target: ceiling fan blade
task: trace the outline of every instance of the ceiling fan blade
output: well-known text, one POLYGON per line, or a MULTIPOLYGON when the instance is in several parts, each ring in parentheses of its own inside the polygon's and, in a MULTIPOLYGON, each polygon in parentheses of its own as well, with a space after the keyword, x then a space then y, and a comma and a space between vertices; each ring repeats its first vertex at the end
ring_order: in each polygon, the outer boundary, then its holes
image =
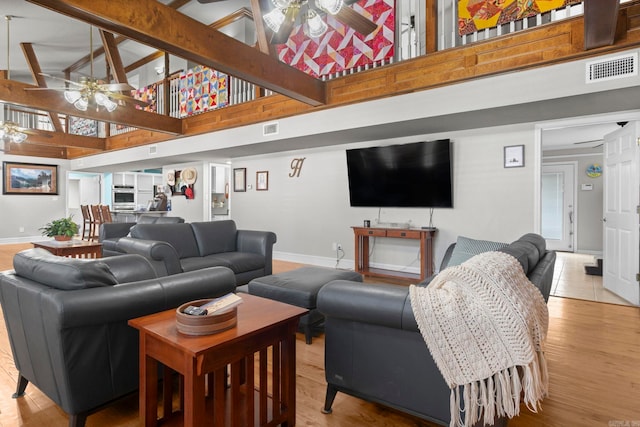
POLYGON ((136 89, 132 86, 126 83, 114 83, 112 84, 99 84, 99 88, 104 91, 117 92, 134 90, 136 89))
POLYGON ((128 96, 117 93, 109 93, 109 97, 114 99, 123 101, 126 103, 138 105, 142 107, 148 107, 150 104, 147 102, 128 96))
POLYGON ((338 13, 333 16, 342 23, 352 28, 357 32, 365 36, 376 30, 378 26, 370 20, 351 8, 345 5, 340 9, 338 13))
POLYGON ((82 87, 83 85, 77 82, 71 81, 73 80, 68 80, 63 78, 51 75, 44 73, 38 73, 41 75, 45 77, 64 82, 75 85, 75 86, 82 87))
POLYGON ((42 87, 33 87, 31 88, 24 88, 24 90, 31 90, 35 91, 42 90, 47 90, 62 91, 66 91, 70 89, 68 88, 60 88, 42 87))
POLYGON ((288 39, 294 27, 296 18, 300 11, 300 7, 294 6, 290 6, 287 10, 285 14, 285 18, 278 32, 273 34, 270 41, 271 44, 281 44, 285 43, 288 39))

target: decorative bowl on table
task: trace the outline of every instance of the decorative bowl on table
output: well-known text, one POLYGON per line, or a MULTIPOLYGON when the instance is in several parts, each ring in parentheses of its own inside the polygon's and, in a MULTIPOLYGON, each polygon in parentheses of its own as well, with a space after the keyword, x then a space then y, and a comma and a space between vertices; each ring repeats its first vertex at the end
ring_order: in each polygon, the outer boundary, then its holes
POLYGON ((200 307, 212 301, 212 299, 203 299, 185 303, 176 309, 176 327, 179 332, 186 335, 209 335, 227 330, 236 326, 237 322, 237 307, 233 307, 215 314, 205 315, 193 315, 185 313, 185 309, 190 306, 200 307))

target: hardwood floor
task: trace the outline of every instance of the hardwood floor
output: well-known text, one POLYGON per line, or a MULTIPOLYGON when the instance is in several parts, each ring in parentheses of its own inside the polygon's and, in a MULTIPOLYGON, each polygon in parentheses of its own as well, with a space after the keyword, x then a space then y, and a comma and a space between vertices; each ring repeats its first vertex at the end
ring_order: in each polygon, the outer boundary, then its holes
MULTIPOLYGON (((632 426, 640 424, 640 309, 632 307, 567 298, 551 297, 549 303, 550 322, 546 353, 550 375, 549 397, 543 401, 543 410, 535 415, 523 407, 520 416, 508 422, 510 427, 632 426)), ((325 387, 323 365, 324 340, 322 336, 313 339, 313 345, 305 345, 303 335, 297 334, 297 425, 326 427, 341 426, 432 426, 425 421, 339 393, 333 406, 333 414, 325 415, 320 412, 324 399, 325 387)), ((0 323, 0 427, 67 426, 68 417, 34 386, 28 385, 24 398, 12 399, 17 375, 3 322, 0 323)), ((137 394, 121 400, 89 417, 86 427, 139 427, 137 394)), ((11 269, 11 257, 16 251, 31 246, 27 245, 0 245, 0 270, 11 269)), ((274 261, 274 271, 283 271, 296 268, 298 264, 274 261)))

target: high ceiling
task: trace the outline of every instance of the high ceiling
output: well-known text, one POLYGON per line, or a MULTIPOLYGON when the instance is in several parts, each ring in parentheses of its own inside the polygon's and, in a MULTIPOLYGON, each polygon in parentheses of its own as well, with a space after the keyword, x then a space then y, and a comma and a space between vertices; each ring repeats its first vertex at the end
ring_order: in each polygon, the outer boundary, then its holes
MULTIPOLYGON (((88 55, 89 51, 89 24, 23 0, 3 0, 2 14, 12 16, 9 36, 11 41, 9 54, 10 64, 7 64, 7 21, 2 22, 0 26, 0 69, 6 69, 10 65, 11 79, 33 84, 31 73, 19 43, 31 43, 43 72, 62 77, 63 71, 88 55)), ((577 128, 561 128, 545 131, 543 139, 543 145, 558 148, 584 147, 597 144, 600 139, 618 126, 613 123, 599 123, 577 128)), ((185 1, 178 11, 204 24, 208 25, 242 8, 251 9, 250 0, 231 0, 202 3, 195 0, 185 1)), ((128 40, 119 44, 118 49, 125 67, 158 50, 138 42, 128 40)), ((243 40, 250 39, 252 44, 256 34, 247 35, 247 26, 230 26, 224 29, 230 36, 243 40)), ((104 56, 100 55, 94 59, 95 76, 101 76, 106 69, 104 56)), ((93 43, 94 49, 101 46, 100 38, 94 28, 93 43)), ((89 75, 89 67, 85 64, 74 77, 89 75)), ((158 0, 166 5, 174 2, 170 0, 158 0)))
MULTIPOLYGON (((63 71, 89 54, 89 37, 90 25, 86 23, 23 0, 2 0, 2 16, 12 15, 10 26, 10 70, 12 79, 32 84, 33 80, 27 63, 19 43, 32 43, 43 72, 57 76, 64 77, 63 71)), ((195 0, 191 0, 177 11, 208 25, 244 7, 250 8, 249 0, 231 0, 202 4, 195 0)), ((124 65, 126 66, 156 51, 156 49, 128 39, 118 46, 124 65)), ((0 69, 7 69, 6 21, 2 19, 0 37, 0 69)), ((94 66, 97 75, 104 73, 105 67, 104 55, 94 57, 94 66)), ((94 50, 102 45, 96 29, 94 27, 93 40, 94 50)), ((231 36, 241 36, 232 32, 235 30, 244 30, 244 27, 229 27, 224 30, 231 36)), ((80 74, 89 75, 89 67, 86 66, 79 70, 80 74)), ((160 0, 161 3, 168 4, 170 0, 160 0)))

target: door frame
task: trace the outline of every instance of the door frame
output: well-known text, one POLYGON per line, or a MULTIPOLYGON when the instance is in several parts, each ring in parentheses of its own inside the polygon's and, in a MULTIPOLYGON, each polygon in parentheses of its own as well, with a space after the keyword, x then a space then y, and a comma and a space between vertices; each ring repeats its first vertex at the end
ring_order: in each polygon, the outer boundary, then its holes
MULTIPOLYGON (((540 178, 542 175, 544 166, 548 166, 571 165, 573 169, 573 189, 572 187, 573 195, 572 200, 573 212, 573 216, 571 240, 571 249, 569 252, 575 253, 577 248, 577 242, 578 220, 579 214, 578 210, 577 197, 578 187, 577 189, 578 178, 577 174, 578 166, 578 161, 568 161, 546 162, 543 161, 541 167, 540 178)), ((540 202, 540 207, 542 210, 542 202, 540 202)), ((542 214, 539 221, 541 225, 542 214)), ((542 198, 542 190, 540 195, 542 198)))

